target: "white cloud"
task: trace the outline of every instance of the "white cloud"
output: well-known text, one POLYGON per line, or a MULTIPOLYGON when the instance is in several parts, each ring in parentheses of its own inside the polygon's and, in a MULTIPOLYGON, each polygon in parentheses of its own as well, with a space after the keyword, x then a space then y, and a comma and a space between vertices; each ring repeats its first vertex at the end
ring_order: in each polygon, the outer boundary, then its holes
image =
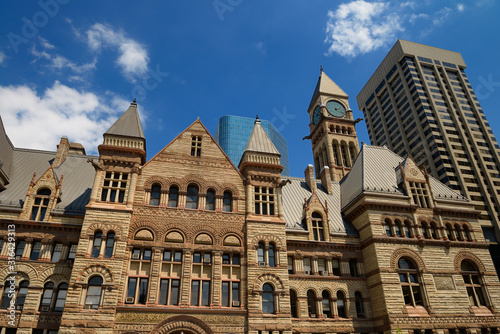
POLYGON ((55 150, 62 136, 67 136, 71 142, 78 142, 82 144, 88 153, 95 154, 97 146, 102 143, 102 135, 128 106, 128 102, 108 91, 103 97, 90 92, 80 91, 57 82, 40 94, 34 88, 26 86, 0 86, 0 110, 2 110, 2 118, 7 132, 11 140, 16 147, 26 147, 49 150, 55 150))
POLYGON ((452 9, 448 7, 444 7, 435 13, 435 15, 433 21, 432 21, 434 25, 440 25, 444 23, 449 17, 452 13, 453 10, 452 9))
POLYGON ((58 54, 53 55, 48 52, 44 50, 38 51, 34 44, 30 52, 37 57, 33 62, 36 62, 41 59, 47 60, 48 64, 43 65, 54 70, 61 70, 67 68, 71 70, 75 73, 80 74, 86 73, 96 68, 97 59, 95 57, 90 63, 79 65, 69 60, 65 57, 58 54))
POLYGON ((424 13, 416 14, 413 13, 409 15, 409 19, 408 19, 410 23, 414 24, 418 19, 428 19, 429 17, 429 15, 424 13))
POLYGON ((407 7, 414 9, 415 7, 415 3, 412 1, 407 1, 402 3, 401 2, 400 7, 404 8, 407 7))
POLYGON ((457 4, 457 9, 459 12, 463 12, 465 9, 465 5, 461 3, 457 4))
POLYGON ((39 37, 40 41, 42 46, 46 49, 53 49, 56 47, 53 45, 45 39, 40 36, 39 37))
POLYGON ((395 13, 388 12, 389 3, 379 2, 370 3, 363 0, 357 0, 339 6, 335 12, 329 11, 326 32, 327 36, 325 40, 330 45, 327 54, 329 55, 336 53, 344 57, 352 57, 372 51, 384 46, 390 42, 394 41, 396 32, 404 30, 401 25, 399 16, 395 13))
POLYGON ((4 52, 2 51, 0 51, 0 64, 2 64, 6 58, 6 56, 4 52))
POLYGON ((87 38, 87 43, 90 49, 96 52, 100 52, 104 48, 116 49, 118 52, 118 57, 116 62, 126 77, 133 80, 138 76, 144 75, 147 71, 149 62, 149 58, 148 53, 144 46, 132 39, 126 36, 122 30, 115 31, 109 25, 105 25, 100 23, 96 23, 86 32, 87 38))

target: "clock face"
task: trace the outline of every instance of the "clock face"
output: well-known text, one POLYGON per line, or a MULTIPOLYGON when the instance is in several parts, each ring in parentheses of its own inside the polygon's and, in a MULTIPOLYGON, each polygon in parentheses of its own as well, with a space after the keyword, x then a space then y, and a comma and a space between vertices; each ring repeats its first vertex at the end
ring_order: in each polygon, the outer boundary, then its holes
POLYGON ((320 106, 317 106, 314 111, 313 116, 313 123, 316 125, 319 121, 321 118, 321 111, 320 106))
POLYGON ((343 105, 340 102, 332 100, 328 102, 327 102, 326 106, 328 111, 332 116, 337 117, 343 117, 345 114, 345 109, 343 105))

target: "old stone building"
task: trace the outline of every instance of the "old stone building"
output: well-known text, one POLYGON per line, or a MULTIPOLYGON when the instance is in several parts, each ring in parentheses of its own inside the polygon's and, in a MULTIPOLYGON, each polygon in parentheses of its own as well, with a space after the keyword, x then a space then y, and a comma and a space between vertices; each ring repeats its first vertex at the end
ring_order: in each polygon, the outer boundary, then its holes
POLYGON ((427 174, 409 157, 403 158, 383 147, 359 145, 347 95, 322 71, 307 113, 315 165, 305 163, 305 178, 281 176, 280 155, 257 120, 238 167, 233 165, 198 118, 151 159, 146 159, 146 143, 135 101, 105 134, 97 156, 87 156, 83 147, 63 137, 55 152, 14 148, 0 122, 0 281, 2 292, 0 316, 1 333, 136 333, 173 334, 230 333, 271 334, 314 333, 423 333, 446 334, 499 333, 500 286, 478 222, 479 213, 467 199, 427 174))

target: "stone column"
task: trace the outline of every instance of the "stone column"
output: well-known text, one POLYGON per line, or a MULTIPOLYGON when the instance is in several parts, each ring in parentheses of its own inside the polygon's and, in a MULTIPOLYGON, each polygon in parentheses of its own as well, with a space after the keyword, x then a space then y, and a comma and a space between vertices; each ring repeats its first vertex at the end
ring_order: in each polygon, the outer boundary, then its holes
POLYGON ((219 308, 221 304, 220 298, 221 292, 222 267, 222 259, 223 251, 212 251, 212 271, 211 294, 212 296, 210 305, 219 308))
POLYGON ((42 242, 42 246, 39 258, 39 260, 46 261, 50 261, 53 247, 52 241, 47 239, 43 239, 42 242))
POLYGON ((159 287, 159 277, 161 269, 162 256, 164 248, 160 247, 152 247, 152 254, 150 268, 150 283, 149 281, 150 287, 148 293, 147 305, 158 305, 158 301, 157 299, 159 287))
POLYGON ((317 262, 318 258, 317 256, 313 256, 311 259, 311 266, 312 274, 315 275, 319 275, 318 268, 318 264, 317 262))
POLYGON ((193 249, 183 249, 183 267, 182 276, 180 280, 180 284, 181 294, 179 300, 179 305, 182 307, 187 307, 191 304, 189 298, 191 287, 192 261, 193 249))
POLYGON ((22 259, 29 259, 31 252, 33 240, 33 238, 29 238, 25 239, 25 243, 26 242, 22 257, 22 259))

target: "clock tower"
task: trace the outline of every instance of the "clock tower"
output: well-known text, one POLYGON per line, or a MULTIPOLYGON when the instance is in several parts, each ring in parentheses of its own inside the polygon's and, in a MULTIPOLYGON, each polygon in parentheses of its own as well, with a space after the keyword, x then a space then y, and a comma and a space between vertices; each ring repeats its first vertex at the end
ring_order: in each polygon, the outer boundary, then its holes
POLYGON ((322 170, 325 166, 329 167, 330 178, 336 182, 340 181, 350 170, 359 151, 359 146, 357 136, 354 125, 362 119, 353 120, 353 112, 349 107, 348 96, 339 86, 324 73, 323 68, 321 68, 321 72, 312 98, 308 109, 310 134, 307 138, 311 140, 313 152, 316 178, 320 178, 322 170))

